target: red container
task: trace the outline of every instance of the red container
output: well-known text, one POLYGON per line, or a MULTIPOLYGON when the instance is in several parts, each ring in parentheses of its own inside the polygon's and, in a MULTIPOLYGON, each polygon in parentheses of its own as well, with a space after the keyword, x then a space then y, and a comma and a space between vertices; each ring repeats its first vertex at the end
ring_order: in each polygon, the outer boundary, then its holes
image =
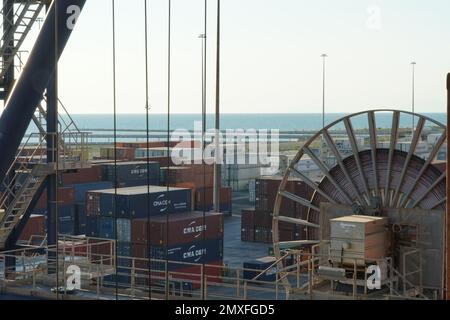
MULTIPOLYGON (((180 282, 190 283, 193 290, 197 290, 201 288, 202 269, 202 265, 195 265, 191 266, 188 266, 169 272, 169 281, 182 283, 180 282)), ((214 261, 216 262, 209 263, 203 267, 203 276, 207 283, 222 283, 223 279, 224 266, 223 261, 214 261)), ((148 275, 147 268, 138 268, 144 270, 136 270, 137 277, 136 282, 137 285, 146 287, 148 285, 150 277, 152 283, 158 283, 165 282, 166 276, 165 272, 153 271, 151 272, 151 276, 148 275)))
POLYGON ((190 165, 187 166, 193 169, 194 181, 198 189, 203 188, 212 188, 214 185, 214 166, 210 165, 194 164, 190 165))
POLYGON ((255 231, 253 227, 251 227, 243 225, 241 228, 241 241, 246 242, 254 242, 255 240, 255 231))
POLYGON ((289 230, 281 229, 280 227, 279 234, 280 241, 290 241, 301 240, 301 233, 297 230, 289 230))
POLYGON ((19 238, 20 241, 30 241, 32 236, 45 237, 46 231, 46 217, 43 215, 31 215, 26 224, 19 238))
POLYGON ((101 166, 92 166, 94 167, 75 170, 74 172, 65 172, 60 175, 60 185, 66 186, 76 184, 87 183, 98 182, 102 180, 102 170, 101 166))
POLYGON ((135 149, 133 148, 119 147, 113 148, 115 147, 105 147, 107 148, 102 148, 100 149, 101 155, 100 153, 101 158, 106 159, 113 159, 117 158, 119 160, 134 160, 135 156, 135 149))
POLYGON ((87 196, 86 197, 86 216, 99 216, 100 212, 100 197, 101 197, 100 193, 89 192, 87 196))
POLYGON ((59 241, 59 243, 58 248, 59 252, 64 253, 68 255, 73 254, 81 256, 86 256, 88 251, 88 246, 86 242, 80 241, 79 242, 75 241, 59 241))
MULTIPOLYGON (((71 187, 59 187, 58 190, 58 197, 57 195, 59 205, 62 206, 73 205, 75 200, 75 192, 73 188, 71 187)), ((35 208, 36 209, 41 210, 43 209, 47 209, 47 189, 45 189, 42 194, 35 208)))
MULTIPOLYGON (((213 202, 214 189, 212 188, 201 188, 196 191, 196 193, 195 204, 199 206, 206 207, 213 205, 214 200, 213 202)), ((219 193, 220 191, 220 203, 231 203, 232 199, 232 188, 230 187, 221 187, 219 193)))
MULTIPOLYGON (((256 180, 256 201, 255 206, 257 210, 273 212, 276 198, 282 178, 280 177, 265 177, 256 180)), ((287 181, 285 190, 306 199, 310 199, 314 190, 299 179, 291 179, 287 181)), ((305 207, 292 200, 283 197, 280 207, 280 214, 283 215, 293 217, 299 217, 304 215, 305 207)))
MULTIPOLYGON (((202 266, 199 265, 189 266, 173 271, 169 272, 169 281, 186 282, 191 283, 192 289, 196 290, 201 288, 202 274, 202 266)), ((216 262, 210 263, 203 268, 203 274, 204 278, 207 283, 222 283, 223 271, 223 261, 218 261, 216 262)))
POLYGON ((168 167, 165 167, 161 168, 161 176, 164 180, 164 185, 168 185, 171 186, 175 185, 179 183, 191 183, 195 180, 192 168, 186 167, 170 167, 170 170, 168 167))
POLYGON ((255 242, 264 243, 272 243, 272 228, 258 227, 256 228, 255 229, 255 242))
POLYGON ((248 208, 250 209, 246 209, 242 210, 241 217, 241 223, 242 227, 247 226, 253 228, 255 224, 255 209, 253 208, 248 208))
POLYGON ((132 230, 131 235, 133 243, 147 244, 149 238, 152 245, 159 246, 170 246, 180 244, 184 244, 196 241, 200 239, 214 239, 223 237, 223 214, 219 213, 206 213, 203 219, 203 213, 196 212, 178 215, 170 215, 168 229, 166 216, 151 218, 149 227, 147 219, 136 219, 132 221, 132 230), (150 228, 150 233, 149 237, 147 232, 150 228))
POLYGON ((272 216, 269 212, 261 211, 255 211, 254 222, 254 224, 256 228, 260 227, 267 228, 272 228, 272 220, 273 220, 272 216))
POLYGON ((108 265, 114 264, 114 259, 111 258, 113 258, 115 254, 113 242, 110 242, 106 240, 95 240, 91 239, 90 241, 90 245, 91 259, 93 263, 108 265))
POLYGON ((160 165, 160 167, 166 167, 170 166, 173 167, 175 166, 170 156, 169 158, 166 157, 156 157, 154 158, 138 157, 134 159, 137 161, 146 161, 148 160, 152 162, 158 162, 160 165))

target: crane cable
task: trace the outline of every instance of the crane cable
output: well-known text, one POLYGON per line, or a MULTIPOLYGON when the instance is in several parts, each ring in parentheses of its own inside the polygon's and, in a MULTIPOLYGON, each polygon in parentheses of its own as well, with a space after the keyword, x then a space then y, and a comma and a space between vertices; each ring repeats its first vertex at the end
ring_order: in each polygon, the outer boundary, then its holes
POLYGON ((117 217, 117 197, 118 193, 117 164, 117 100, 116 77, 116 31, 115 8, 115 0, 112 0, 112 57, 113 87, 113 109, 114 117, 113 121, 114 133, 114 197, 113 206, 114 220, 114 224, 113 231, 114 229, 116 243, 115 244, 115 266, 116 272, 115 290, 116 300, 118 300, 118 259, 118 246, 117 217))
MULTIPOLYGON (((207 0, 204 0, 204 39, 201 40, 205 42, 202 46, 202 89, 202 152, 203 186, 203 191, 202 200, 203 204, 202 209, 202 221, 204 227, 206 224, 206 195, 207 191, 206 180, 206 163, 205 159, 206 139, 207 117, 206 118, 207 106, 206 90, 207 88, 207 45, 207 0)), ((201 282, 203 286, 201 290, 202 294, 202 300, 205 300, 205 263, 203 258, 202 260, 202 274, 201 272, 202 281, 201 282)), ((205 231, 204 233, 203 231, 202 236, 203 245, 204 245, 206 237, 205 231)))
MULTIPOLYGON (((167 161, 167 177, 171 176, 170 175, 170 121, 171 99, 171 30, 172 19, 171 15, 172 5, 171 0, 168 0, 168 53, 167 86, 167 161)), ((168 254, 169 246, 168 248, 169 232, 169 210, 167 210, 166 215, 166 232, 165 255, 166 264, 165 262, 166 269, 165 276, 165 296, 166 300, 169 300, 169 273, 168 254)), ((166 181, 167 189, 167 197, 169 197, 169 183, 170 182, 166 181)))
MULTIPOLYGON (((144 253, 148 255, 148 282, 149 290, 151 287, 151 281, 152 277, 151 272, 150 241, 150 211, 151 207, 150 198, 150 165, 149 150, 150 146, 149 125, 149 111, 150 107, 149 100, 149 70, 148 47, 148 19, 147 4, 147 0, 144 0, 144 14, 145 36, 145 96, 146 100, 145 104, 146 114, 146 139, 147 155, 146 159, 147 173, 147 221, 146 225, 147 233, 147 240, 146 253, 144 253)), ((149 298, 151 301, 152 294, 150 289, 149 292, 149 298)))

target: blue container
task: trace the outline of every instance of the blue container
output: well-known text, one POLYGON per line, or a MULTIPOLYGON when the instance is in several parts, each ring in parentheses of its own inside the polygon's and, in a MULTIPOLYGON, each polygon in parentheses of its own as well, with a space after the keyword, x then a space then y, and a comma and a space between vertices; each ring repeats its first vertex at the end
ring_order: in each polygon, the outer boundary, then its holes
MULTIPOLYGON (((131 247, 132 247, 131 242, 121 242, 119 241, 117 245, 117 254, 118 256, 127 257, 131 257, 132 253, 131 255, 132 250, 131 247)), ((130 260, 129 258, 128 260, 130 260)))
POLYGON ((129 269, 117 267, 117 274, 111 275, 104 277, 104 281, 107 283, 104 283, 105 287, 115 287, 116 285, 120 288, 129 288, 131 283, 131 270, 129 269))
POLYGON ((121 243, 130 243, 131 241, 131 220, 129 219, 117 219, 117 240, 121 243))
MULTIPOLYGON (((258 276, 263 271, 272 265, 276 261, 276 257, 266 257, 246 262, 244 262, 243 266, 244 270, 243 275, 244 279, 251 280, 258 276), (253 270, 262 270, 260 271, 251 271, 253 270), (253 269, 251 270, 245 270, 247 269, 253 269)), ((271 282, 276 281, 277 266, 275 266, 270 270, 265 273, 265 274, 260 276, 256 281, 260 281, 271 282)))
POLYGON ((115 212, 118 218, 125 218, 129 219, 140 218, 147 218, 148 214, 148 207, 150 207, 150 215, 152 216, 169 213, 179 213, 190 212, 192 208, 192 201, 191 190, 186 188, 170 188, 168 192, 166 187, 154 186, 150 186, 150 194, 148 199, 148 186, 140 186, 142 187, 121 188, 117 190, 117 197, 115 194, 116 190, 112 189, 100 192, 99 210, 97 210, 101 216, 113 217, 115 212), (117 206, 116 210, 113 206, 117 206))
POLYGON ((148 184, 147 182, 147 179, 139 179, 141 180, 136 180, 130 181, 126 183, 124 183, 119 187, 128 187, 143 186, 150 185, 159 186, 160 184, 159 179, 150 179, 148 184))
POLYGON ((97 222, 98 218, 94 216, 88 216, 86 219, 86 236, 91 237, 96 237, 97 235, 97 229, 98 231, 97 222))
MULTIPOLYGON (((197 204, 196 207, 196 211, 202 211, 209 212, 214 210, 214 206, 213 204, 209 204, 205 206, 201 204, 197 204)), ((232 213, 232 204, 230 203, 221 203, 220 206, 220 212, 225 213, 232 213)))
POLYGON ((76 204, 75 207, 75 235, 82 235, 86 234, 87 230, 86 231, 87 218, 86 214, 85 205, 83 204, 76 204))
POLYGON ((75 195, 75 202, 78 203, 85 203, 86 199, 86 193, 90 191, 109 189, 113 188, 113 183, 108 181, 101 181, 103 182, 88 183, 80 184, 76 184, 69 186, 74 189, 75 195))
POLYGON ((149 162, 147 167, 147 161, 137 161, 135 162, 123 162, 117 163, 117 169, 114 164, 102 164, 102 170, 103 180, 112 182, 113 184, 117 180, 118 187, 126 187, 136 185, 137 180, 140 182, 145 181, 144 184, 147 185, 147 172, 151 173, 149 174, 151 182, 157 181, 159 185, 160 173, 160 164, 157 162, 149 162), (117 179, 115 177, 116 172, 117 174, 117 179))
POLYGON ((231 201, 227 203, 221 203, 220 206, 220 211, 223 213, 232 213, 232 203, 231 201))
MULTIPOLYGON (((150 246, 150 258, 155 259, 174 261, 184 263, 205 264, 217 261, 223 259, 223 238, 218 238, 220 239, 206 240, 177 246, 173 246, 168 248, 157 246, 150 246)), ((188 266, 188 265, 168 263, 169 270, 174 270, 188 266)), ((165 263, 161 262, 154 262, 152 267, 158 270, 163 270, 165 267, 165 263)))
MULTIPOLYGON (((69 235, 76 235, 77 226, 76 207, 73 205, 67 205, 65 206, 59 206, 57 211, 58 219, 58 232, 62 234, 69 235)), ((34 209, 32 214, 43 215, 48 216, 48 209, 34 209)))
POLYGON ((95 236, 100 238, 109 239, 115 239, 116 235, 115 230, 115 222, 114 218, 108 217, 99 217, 97 220, 97 231, 95 236))
POLYGON ((73 220, 63 220, 65 221, 60 221, 58 226, 58 230, 60 234, 69 235, 74 235, 75 233, 75 221, 73 220))
POLYGON ((112 275, 105 277, 105 281, 124 286, 129 286, 131 282, 131 275, 132 259, 126 258, 127 257, 131 257, 132 253, 131 252, 131 243, 127 242, 117 242, 117 274, 112 275), (122 256, 124 258, 118 258, 122 256))

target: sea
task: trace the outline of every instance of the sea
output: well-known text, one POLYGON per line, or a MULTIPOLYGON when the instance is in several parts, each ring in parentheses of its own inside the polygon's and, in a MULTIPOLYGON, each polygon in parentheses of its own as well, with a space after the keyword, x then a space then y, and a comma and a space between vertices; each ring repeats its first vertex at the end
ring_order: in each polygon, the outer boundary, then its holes
MULTIPOLYGON (((322 128, 322 114, 314 113, 306 114, 302 113, 290 114, 257 114, 244 113, 240 114, 222 114, 220 118, 221 129, 224 134, 226 130, 238 130, 246 132, 252 128, 261 134, 261 130, 266 130, 269 135, 275 132, 279 134, 280 141, 296 141, 303 136, 310 136, 322 128)), ((114 114, 73 114, 69 120, 67 115, 62 117, 65 123, 75 123, 79 131, 89 133, 89 143, 95 144, 112 143, 115 137, 122 142, 129 142, 146 141, 147 130, 146 114, 118 114, 114 123, 114 114), (116 132, 113 131, 116 126, 116 132)), ((175 130, 194 132, 200 136, 202 128, 202 114, 171 114, 169 118, 166 114, 149 114, 148 123, 150 141, 167 141, 167 124, 169 120, 171 136, 175 130)), ((392 112, 375 112, 375 120, 377 128, 392 128, 392 112)), ((355 130, 368 128, 368 119, 367 114, 352 117, 352 125, 355 130)), ((400 128, 411 128, 413 119, 410 115, 402 113, 400 119, 400 128)), ((423 115, 446 125, 446 113, 430 113, 423 115)), ((347 115, 343 113, 330 114, 325 115, 325 123, 330 124, 347 115)), ((206 129, 213 129, 215 124, 215 118, 214 114, 207 114, 206 119, 206 129)), ((344 123, 340 121, 329 130, 345 130, 344 123)), ((28 130, 28 134, 39 132, 32 123, 28 130)), ((425 126, 436 126, 433 122, 426 121, 425 126)), ((39 135, 32 135, 34 141, 39 135)), ((418 117, 414 118, 417 124, 418 117)))
MULTIPOLYGON (((322 115, 314 113, 308 114, 243 114, 222 114, 220 119, 221 129, 277 129, 281 131, 316 131, 322 129, 322 115)), ((96 131, 97 130, 112 130, 114 127, 114 116, 111 114, 73 114, 72 118, 80 130, 96 131)), ((146 130, 146 118, 145 114, 118 114, 116 118, 116 128, 120 131, 146 130)), ((183 129, 190 130, 194 130, 196 122, 199 123, 203 120, 201 114, 171 114, 169 118, 170 120, 170 130, 183 129)), ((154 131, 162 131, 167 130, 168 117, 167 114, 149 114, 149 130, 154 131)), ((379 128, 390 128, 392 124, 392 113, 376 113, 376 126, 379 128)), ((352 117, 352 124, 355 129, 364 129, 368 127, 367 117, 363 116, 352 117)), ((424 115, 446 125, 446 113, 429 113, 424 115)), ((409 128, 412 124, 412 117, 402 113, 400 120, 400 127, 409 128)), ((326 124, 333 122, 345 116, 346 114, 326 114, 325 119, 326 124)), ((213 114, 206 115, 207 128, 214 128, 214 124, 215 118, 213 114)))

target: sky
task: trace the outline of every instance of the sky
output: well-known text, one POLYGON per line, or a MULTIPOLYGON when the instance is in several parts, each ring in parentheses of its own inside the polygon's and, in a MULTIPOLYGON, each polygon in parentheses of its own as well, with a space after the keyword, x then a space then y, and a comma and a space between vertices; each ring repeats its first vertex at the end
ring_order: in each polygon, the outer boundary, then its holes
MULTIPOLYGON (((326 111, 332 113, 350 113, 368 109, 384 108, 411 109, 411 61, 416 61, 416 111, 421 112, 445 112, 445 76, 450 70, 450 18, 450 2, 446 0, 314 0, 222 0, 221 83, 221 111, 227 113, 321 113, 322 99, 322 53, 327 53, 326 70, 326 111)), ((112 74, 112 29, 111 0, 88 0, 60 62, 60 97, 71 113, 111 113, 113 109, 112 74)), ((204 32, 204 0, 172 0, 171 113, 201 113, 201 40, 197 36, 204 32)), ((117 58, 117 109, 119 113, 145 113, 144 0, 116 0, 117 58)), ((150 104, 152 113, 167 113, 168 0, 148 0, 149 26, 149 54, 150 104)), ((216 0, 208 0, 207 49, 207 104, 209 112, 213 112, 215 99, 215 56, 216 0)))

